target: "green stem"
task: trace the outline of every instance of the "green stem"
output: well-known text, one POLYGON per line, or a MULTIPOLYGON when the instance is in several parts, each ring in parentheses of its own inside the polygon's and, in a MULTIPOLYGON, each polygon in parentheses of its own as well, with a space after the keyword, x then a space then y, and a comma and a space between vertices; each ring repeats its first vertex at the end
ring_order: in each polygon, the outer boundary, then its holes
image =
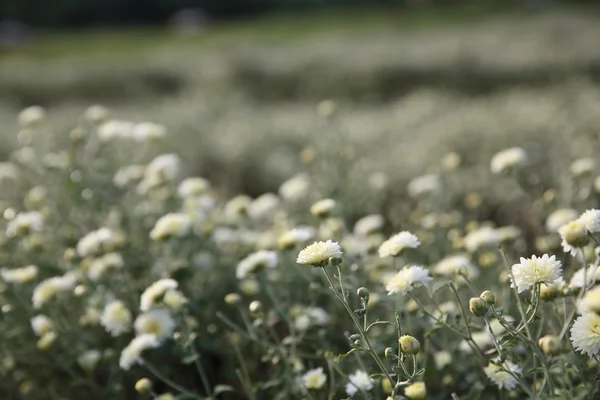
POLYGON ((178 384, 169 378, 162 374, 159 370, 146 360, 144 360, 143 365, 153 374, 167 385, 183 394, 191 397, 195 399, 201 400, 202 398, 196 394, 188 390, 184 387, 178 384))

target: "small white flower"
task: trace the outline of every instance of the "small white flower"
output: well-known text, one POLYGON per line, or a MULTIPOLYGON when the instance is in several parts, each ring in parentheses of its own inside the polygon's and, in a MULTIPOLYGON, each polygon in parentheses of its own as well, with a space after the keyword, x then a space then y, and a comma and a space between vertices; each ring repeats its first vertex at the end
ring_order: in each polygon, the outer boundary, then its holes
POLYGON ((31 211, 29 212, 23 212, 19 213, 11 220, 9 222, 6 229, 6 237, 12 237, 19 236, 27 234, 31 232, 38 232, 42 231, 44 226, 44 222, 42 214, 36 211, 31 211))
POLYGON ((588 312, 600 313, 600 286, 598 286, 586 292, 582 299, 578 302, 577 307, 578 314, 582 314, 588 312))
POLYGON ((536 284, 542 283, 551 284, 555 282, 561 275, 562 271, 561 266, 561 262, 556 260, 555 256, 549 257, 546 253, 541 257, 536 257, 534 254, 531 259, 520 257, 520 263, 512 265, 511 287, 516 287, 519 293, 523 291, 531 288, 536 284))
POLYGON ((39 309, 44 304, 56 297, 59 293, 63 293, 72 289, 73 289, 76 283, 76 276, 72 273, 68 273, 62 276, 50 278, 43 281, 37 285, 33 292, 32 298, 32 302, 35 309, 39 309))
POLYGON ((491 160, 491 171, 496 174, 501 174, 507 172, 511 169, 520 166, 524 165, 527 161, 527 155, 524 149, 517 147, 506 149, 499 152, 494 155, 491 160))
POLYGON ((134 140, 143 142, 150 140, 164 137, 166 134, 166 128, 163 126, 155 123, 149 122, 142 122, 134 125, 131 132, 131 136, 134 140))
POLYGON ((585 313, 576 319, 571 329, 571 340, 576 350, 591 357, 598 354, 600 350, 600 316, 594 313, 585 313))
POLYGON ((467 234, 464 239, 465 247, 471 254, 482 248, 496 246, 500 244, 500 236, 497 231, 498 230, 488 227, 483 227, 467 234))
POLYGON ((361 236, 367 236, 382 229, 385 222, 383 216, 379 214, 371 214, 373 215, 368 215, 360 219, 355 223, 354 228, 354 234, 361 236))
POLYGON ((111 302, 106 305, 101 315, 100 320, 101 325, 113 336, 118 336, 130 330, 132 318, 131 313, 124 304, 123 302, 117 300, 111 302))
POLYGON ((557 230, 561 238, 561 244, 563 248, 563 251, 572 255, 576 255, 577 251, 581 246, 577 246, 577 241, 582 241, 582 245, 587 239, 587 229, 584 222, 579 219, 577 219, 564 225, 557 230))
POLYGON ((327 377, 324 373, 322 367, 310 370, 300 377, 300 383, 304 389, 319 389, 323 387, 327 381, 327 377))
POLYGON ((38 273, 38 268, 33 265, 23 267, 11 269, 4 268, 0 269, 0 276, 4 282, 9 283, 18 283, 20 284, 32 282, 37 277, 38 273))
POLYGON ((511 373, 515 375, 520 375, 522 371, 521 367, 507 360, 503 363, 501 365, 497 365, 490 363, 484 369, 485 374, 487 375, 489 379, 501 389, 510 390, 514 389, 518 384, 517 380, 511 373))
POLYGON ((89 350, 84 352, 77 357, 77 362, 83 370, 90 372, 94 370, 101 358, 102 354, 99 350, 89 350))
POLYGON ((579 218, 580 221, 585 224, 586 228, 589 232, 595 233, 600 232, 600 210, 595 209, 591 209, 585 211, 579 218))
POLYGON ((178 286, 178 282, 172 279, 160 279, 149 286, 145 289, 141 296, 140 301, 140 310, 144 312, 151 310, 158 303, 168 290, 175 290, 178 286))
POLYGON ((392 236, 387 240, 382 243, 378 250, 379 257, 382 258, 393 256, 394 257, 399 256, 405 252, 409 248, 416 248, 421 244, 417 237, 413 234, 407 231, 402 231, 392 236))
POLYGON ((115 174, 113 178, 113 182, 116 187, 122 188, 139 181, 143 178, 145 169, 145 165, 129 165, 120 168, 115 174))
POLYGON ((419 197, 423 195, 432 194, 440 191, 441 187, 440 179, 438 175, 424 175, 415 178, 408 183, 407 189, 409 196, 414 198, 419 197))
POLYGON ((230 200, 226 203, 223 211, 227 221, 232 222, 236 222, 241 217, 246 215, 250 206, 252 202, 251 198, 245 195, 238 195, 230 200))
POLYGON ((455 255, 449 256, 439 261, 435 266, 433 270, 434 273, 450 277, 460 274, 466 274, 466 276, 471 278, 479 276, 479 271, 471 262, 468 256, 464 254, 457 254, 455 255))
POLYGON ((124 261, 122 257, 119 253, 114 252, 112 253, 108 253, 103 256, 92 261, 89 266, 87 273, 89 279, 93 281, 98 281, 104 274, 107 270, 112 269, 121 269, 124 265, 124 261))
POLYGON ((125 370, 129 370, 134 364, 143 364, 143 361, 141 357, 143 352, 148 349, 159 347, 160 344, 155 335, 149 334, 144 334, 136 337, 124 348, 121 354, 119 362, 120 367, 125 370))
POLYGON ((134 325, 137 335, 150 334, 154 335, 159 342, 161 342, 168 338, 172 337, 175 326, 175 322, 168 311, 164 309, 154 309, 138 316, 135 321, 134 325))
POLYGON ((370 378, 366 372, 361 370, 357 370, 354 374, 350 374, 348 377, 350 382, 346 384, 345 389, 348 396, 352 397, 356 394, 358 390, 369 391, 373 388, 374 380, 370 378))
POLYGON ((131 136, 134 125, 134 123, 128 121, 116 120, 110 120, 103 123, 98 127, 97 132, 98 138, 102 141, 110 141, 115 139, 130 138, 131 136))
POLYGON ((48 317, 44 315, 38 315, 34 317, 30 321, 32 329, 37 336, 42 336, 47 333, 53 331, 54 327, 53 321, 48 317))
POLYGON ((287 201, 297 201, 301 199, 306 197, 311 187, 311 180, 307 174, 299 174, 282 183, 279 188, 279 193, 282 198, 287 201))
POLYGON ((104 107, 100 105, 93 105, 89 107, 84 111, 84 117, 91 122, 95 123, 99 123, 105 121, 109 115, 109 110, 104 107))
POLYGON ((107 246, 112 245, 115 241, 115 235, 113 231, 104 227, 89 233, 79 240, 76 247, 77 252, 80 257, 84 257, 98 254, 100 252, 107 246))
POLYGON ((342 252, 339 243, 329 240, 325 242, 321 241, 313 243, 301 251, 298 255, 296 262, 300 264, 317 265, 328 262, 330 258, 342 258, 342 252))
POLYGON ((294 321, 294 325, 296 329, 300 331, 304 331, 308 330, 312 326, 323 326, 327 324, 329 320, 329 316, 325 310, 319 307, 310 307, 302 310, 295 316, 294 321))
POLYGON ((169 213, 160 218, 156 223, 155 226, 150 233, 150 238, 154 240, 162 240, 171 237, 181 237, 186 235, 190 232, 192 224, 189 216, 182 213, 169 213))
POLYGON ((578 218, 577 211, 573 209, 563 208, 555 211, 548 216, 546 222, 546 227, 547 231, 554 233, 558 231, 562 226, 578 218))
POLYGON ((320 217, 324 217, 328 215, 332 212, 336 205, 335 200, 327 198, 328 199, 323 199, 316 202, 310 207, 310 213, 315 216, 320 217))
POLYGON ((184 198, 200 196, 206 193, 210 188, 210 182, 202 177, 192 177, 184 179, 178 186, 177 191, 179 197, 184 198))
POLYGON ((38 124, 44 120, 46 115, 46 112, 44 108, 40 106, 29 106, 21 111, 18 115, 18 121, 21 127, 30 127, 38 124))
POLYGON ((303 244, 315 238, 317 232, 315 228, 310 226, 299 226, 286 232, 278 238, 278 243, 281 248, 290 248, 295 246, 299 244, 303 244))
POLYGON ((405 267, 389 279, 386 284, 386 289, 389 295, 400 293, 404 295, 414 289, 414 287, 421 285, 427 286, 429 281, 433 279, 429 274, 428 270, 421 266, 409 266, 405 267))
POLYGON ((278 208, 280 204, 280 200, 279 197, 272 193, 266 193, 253 200, 247 207, 247 213, 250 218, 254 220, 261 220, 266 218, 271 217, 278 208))
POLYGON ((571 164, 570 169, 571 174, 576 177, 580 177, 591 174, 594 171, 596 164, 595 160, 592 158, 581 158, 576 160, 571 164))
POLYGON ((278 261, 277 253, 272 251, 261 250, 251 254, 245 258, 237 265, 236 276, 239 279, 243 279, 255 274, 260 270, 269 268, 273 268, 277 265, 278 261))
MULTIPOLYGON (((600 268, 593 268, 593 265, 589 265, 585 270, 585 274, 587 279, 586 286, 590 287, 596 282, 600 280, 600 268)), ((580 268, 579 270, 575 272, 570 281, 568 285, 572 288, 584 288, 584 268, 580 268)))
POLYGON ((438 370, 442 370, 445 366, 450 365, 452 362, 452 357, 451 353, 445 350, 443 350, 434 354, 434 361, 436 366, 438 370))
POLYGON ((166 183, 175 180, 179 174, 181 162, 179 157, 175 154, 162 154, 153 159, 146 167, 144 173, 144 177, 138 188, 138 192, 144 194, 148 192, 148 190, 166 183))

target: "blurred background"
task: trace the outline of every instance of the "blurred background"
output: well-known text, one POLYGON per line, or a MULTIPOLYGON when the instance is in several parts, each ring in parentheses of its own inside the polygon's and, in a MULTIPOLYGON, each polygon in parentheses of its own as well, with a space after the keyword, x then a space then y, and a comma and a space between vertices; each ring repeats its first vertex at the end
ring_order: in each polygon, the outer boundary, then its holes
POLYGON ((112 118, 155 122, 165 126, 169 134, 164 151, 177 151, 192 165, 190 173, 204 175, 228 193, 244 192, 254 195, 276 189, 280 183, 304 167, 325 137, 337 145, 353 167, 345 172, 361 182, 391 180, 395 184, 431 170, 431 162, 453 150, 468 165, 476 165, 500 148, 517 144, 546 143, 545 152, 572 152, 565 163, 592 150, 587 146, 564 146, 567 137, 597 134, 600 68, 598 6, 595 1, 521 0, 336 0, 51 0, 2 0, 0 10, 0 159, 20 144, 16 115, 24 106, 41 105, 47 109, 53 138, 63 141, 86 108, 97 103, 110 109, 112 118))

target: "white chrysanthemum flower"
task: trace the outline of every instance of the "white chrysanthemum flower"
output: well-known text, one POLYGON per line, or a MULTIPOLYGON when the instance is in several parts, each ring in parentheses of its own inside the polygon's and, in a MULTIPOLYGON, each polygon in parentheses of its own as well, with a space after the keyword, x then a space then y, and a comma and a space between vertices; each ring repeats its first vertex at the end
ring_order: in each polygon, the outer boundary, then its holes
POLYGON ((247 213, 250 218, 254 220, 258 220, 265 219, 272 216, 279 207, 280 203, 279 197, 272 193, 266 193, 253 200, 247 207, 247 213))
POLYGON ((594 209, 589 209, 584 212, 578 219, 585 224, 586 228, 589 232, 595 233, 600 232, 600 210, 594 209))
POLYGON ((120 367, 125 370, 129 370, 134 364, 143 364, 142 353, 146 350, 159 347, 160 344, 155 335, 151 334, 144 334, 136 337, 124 348, 121 354, 119 362, 120 367))
POLYGON ((329 316, 325 310, 319 307, 309 307, 298 311, 294 318, 294 324, 295 328, 299 331, 304 331, 308 330, 311 326, 323 326, 327 324, 329 320, 329 316))
POLYGON ((246 215, 251 204, 252 200, 249 196, 243 195, 239 195, 226 202, 223 212, 227 221, 231 222, 235 222, 241 217, 246 215))
POLYGON ((315 216, 319 217, 323 217, 327 216, 332 212, 336 205, 335 200, 329 198, 323 199, 316 202, 310 207, 310 213, 315 216))
POLYGON ((498 230, 488 227, 483 227, 467 234, 464 239, 464 243, 467 250, 471 253, 473 253, 483 248, 488 247, 498 246, 500 243, 500 236, 497 231, 498 230))
POLYGON ((32 302, 35 309, 39 309, 44 304, 56 297, 60 293, 67 292, 74 288, 76 281, 76 276, 72 273, 68 273, 62 276, 50 278, 43 281, 37 285, 33 292, 32 298, 32 302))
POLYGON ((420 241, 415 235, 410 232, 406 231, 402 231, 392 236, 388 239, 382 243, 378 250, 379 257, 382 258, 393 256, 394 257, 402 255, 407 249, 412 248, 416 248, 420 245, 420 241))
POLYGON ((433 279, 429 274, 428 270, 421 266, 409 266, 405 267, 387 281, 386 285, 386 289, 389 295, 400 293, 404 295, 420 285, 427 286, 429 281, 433 279))
POLYGON ((358 390, 366 391, 370 391, 373 387, 374 381, 366 372, 361 370, 357 370, 354 374, 350 374, 348 377, 350 382, 346 383, 345 389, 348 396, 352 397, 356 394, 358 390))
POLYGON ((313 243, 304 249, 299 253, 296 261, 298 264, 319 265, 328 262, 330 258, 342 258, 342 252, 338 243, 328 240, 325 242, 321 241, 313 243))
POLYGON ((595 170, 596 163, 595 159, 591 158, 581 158, 574 161, 571 165, 569 169, 572 175, 576 177, 580 177, 591 174, 595 170))
POLYGON ((211 185, 209 181, 201 177, 191 177, 185 179, 178 185, 177 192, 180 198, 184 198, 200 196, 205 194, 209 190, 211 185))
POLYGON ((129 165, 120 168, 114 175, 113 180, 114 185, 120 188, 123 188, 139 181, 143 178, 145 169, 145 165, 129 165))
POLYGON ((571 340, 576 350, 591 357, 598 354, 600 350, 600 317, 597 313, 585 313, 576 319, 571 329, 571 340))
POLYGON ((139 315, 136 319, 134 325, 137 335, 147 334, 151 334, 155 336, 159 342, 161 342, 171 337, 175 328, 175 323, 169 312, 164 309, 154 309, 139 315))
POLYGON ((163 302, 170 310, 177 311, 181 309, 186 303, 187 305, 188 299, 180 291, 171 289, 164 293, 163 302))
POLYGON ((45 315, 38 315, 34 317, 30 321, 32 329, 37 336, 42 336, 47 333, 53 331, 54 327, 54 323, 50 318, 45 315))
POLYGON ((76 247, 77 253, 81 257, 96 255, 102 251, 107 246, 112 245, 115 241, 115 233, 108 228, 104 227, 89 233, 79 240, 76 247))
MULTIPOLYGON (((472 332, 472 338, 473 342, 480 348, 482 349, 492 345, 493 344, 493 340, 491 336, 487 330, 482 331, 472 332)), ((466 340, 462 340, 459 345, 459 350, 466 353, 472 353, 473 351, 472 347, 466 340)))
POLYGON ((112 269, 121 269, 124 265, 124 261, 122 257, 119 253, 114 252, 112 253, 108 253, 101 257, 93 260, 90 264, 87 273, 88 278, 93 281, 98 281, 104 274, 107 270, 112 269))
POLYGON ((521 367, 508 360, 501 364, 502 365, 497 365, 490 363, 483 369, 488 378, 501 389, 510 390, 514 389, 518 384, 517 380, 511 373, 515 375, 521 375, 522 370, 521 367))
POLYGON ((360 219, 355 223, 354 228, 354 234, 361 236, 367 236, 371 234, 379 231, 383 228, 385 221, 383 216, 379 214, 371 214, 373 215, 368 215, 360 219))
POLYGON ((120 120, 110 120, 103 123, 97 128, 97 132, 98 138, 102 141, 108 141, 116 139, 125 138, 129 138, 131 137, 134 124, 133 122, 120 120))
POLYGON ((439 176, 431 174, 432 175, 425 175, 417 177, 410 181, 407 187, 408 195, 414 198, 424 195, 436 193, 441 190, 441 182, 439 176))
POLYGON ((549 257, 546 253, 541 257, 536 257, 534 254, 531 259, 520 257, 520 263, 512 265, 511 287, 516 287, 519 293, 530 288, 539 283, 552 284, 562 275, 561 261, 557 261, 555 256, 549 257))
POLYGON ((574 256, 579 248, 584 246, 589 240, 587 237, 587 229, 584 222, 579 219, 576 219, 559 228, 558 232, 561 238, 561 244, 564 252, 567 252, 574 256), (580 242, 581 246, 577 246, 578 242, 580 242))
POLYGON ((123 333, 128 332, 131 328, 132 317, 131 313, 124 303, 118 300, 114 300, 106 305, 101 315, 100 320, 101 325, 113 336, 118 336, 123 333))
POLYGON ((77 357, 77 362, 82 369, 88 372, 93 371, 96 367, 102 356, 102 353, 98 350, 89 350, 84 352, 77 357))
POLYGON ((322 367, 310 370, 300 377, 300 383, 303 388, 308 389, 319 389, 323 387, 327 381, 327 377, 324 373, 322 367))
POLYGON ((279 188, 279 193, 282 198, 287 201, 297 201, 306 197, 311 187, 311 181, 308 175, 303 173, 297 175, 282 183, 279 188))
POLYGON ((251 254, 245 258, 237 265, 236 276, 239 279, 244 279, 255 274, 260 270, 270 268, 274 268, 278 262, 278 256, 276 252, 272 251, 261 250, 251 254))
POLYGON ((510 225, 512 226, 507 226, 501 227, 496 229, 496 233, 501 243, 507 243, 512 242, 519 238, 521 234, 520 228, 510 225))
POLYGON ((479 270, 471 262, 468 256, 464 254, 458 254, 449 256, 439 261, 434 267, 433 272, 440 275, 451 277, 461 274, 466 274, 467 277, 473 278, 479 276, 479 270))
POLYGON ((0 276, 4 282, 9 283, 20 283, 18 284, 28 283, 34 281, 38 274, 38 268, 33 265, 23 267, 10 269, 4 268, 0 269, 0 276))
POLYGON ((577 219, 578 215, 576 210, 567 208, 563 208, 555 211, 548 216, 546 222, 546 227, 547 231, 554 233, 558 231, 562 226, 568 223, 577 219))
POLYGON ((517 147, 506 149, 499 152, 494 155, 491 160, 491 171, 496 174, 501 174, 507 172, 511 169, 520 166, 524 165, 527 161, 527 155, 524 149, 517 147))
POLYGON ((589 287, 593 285, 596 282, 600 281, 600 268, 594 268, 593 265, 588 265, 587 269, 582 268, 575 272, 571 278, 568 285, 572 288, 584 288, 584 273, 585 271, 586 282, 586 286, 589 287))
POLYGON ((308 226, 299 226, 286 232, 278 238, 278 243, 280 247, 285 249, 293 247, 300 244, 303 244, 315 238, 317 231, 314 227, 308 226))
POLYGON ((162 154, 153 159, 146 167, 144 173, 144 177, 138 188, 138 192, 143 194, 148 192, 148 190, 176 179, 179 173, 181 162, 179 157, 175 154, 162 154))
POLYGON ((150 233, 150 238, 154 240, 162 240, 171 237, 181 237, 186 235, 190 232, 192 225, 190 217, 188 215, 181 213, 169 213, 159 219, 150 233))
POLYGON ((161 299, 168 290, 172 290, 178 288, 178 282, 172 279, 160 279, 149 286, 145 289, 141 296, 140 301, 140 310, 144 312, 151 310, 155 306, 156 306, 161 299))
POLYGON ((437 351, 434 355, 434 360, 436 367, 438 370, 442 370, 446 366, 451 364, 453 359, 451 354, 450 352, 445 350, 437 351))
POLYGON ((30 127, 38 124, 44 120, 46 115, 46 112, 44 108, 40 106, 30 106, 25 108, 19 112, 18 117, 18 122, 21 127, 30 127))
POLYGON ((44 222, 42 214, 36 211, 30 211, 28 212, 22 212, 17 214, 13 219, 9 221, 5 232, 7 237, 12 237, 19 236, 27 234, 31 232, 38 232, 42 231, 44 226, 44 222))
POLYGON ((95 123, 99 123, 104 121, 108 119, 109 113, 108 109, 100 105, 92 105, 85 110, 83 116, 91 122, 95 123))
POLYGON ((131 136, 134 140, 143 142, 146 141, 161 138, 166 136, 166 128, 163 126, 155 123, 149 122, 142 122, 134 125, 131 132, 131 136))
POLYGON ((577 307, 578 314, 582 314, 588 312, 600 313, 600 286, 598 286, 586 292, 582 299, 578 302, 577 307))

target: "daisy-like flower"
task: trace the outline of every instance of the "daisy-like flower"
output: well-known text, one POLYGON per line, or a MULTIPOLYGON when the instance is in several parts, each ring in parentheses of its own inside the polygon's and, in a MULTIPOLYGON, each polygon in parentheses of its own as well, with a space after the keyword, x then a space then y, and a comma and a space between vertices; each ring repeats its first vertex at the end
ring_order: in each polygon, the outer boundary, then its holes
POLYGON ((108 253, 103 256, 92 261, 88 269, 87 274, 91 281, 98 281, 104 274, 107 270, 112 269, 118 269, 124 267, 124 261, 122 257, 119 253, 114 252, 112 253, 108 253))
POLYGON ((325 310, 319 307, 311 307, 300 310, 294 318, 294 324, 296 329, 300 331, 304 331, 308 330, 312 326, 323 326, 327 324, 329 320, 329 316, 325 310))
POLYGON ((327 381, 327 377, 324 373, 322 367, 310 370, 300 377, 300 383, 303 388, 308 389, 319 389, 323 387, 327 381))
POLYGON ((579 248, 586 246, 589 242, 589 238, 587 235, 587 229, 585 223, 579 219, 576 219, 559 228, 558 232, 561 238, 561 243, 564 252, 570 252, 570 254, 574 256, 579 248))
POLYGON ((108 141, 116 139, 126 138, 130 138, 133 130, 134 124, 133 122, 120 120, 108 120, 100 125, 97 129, 97 133, 98 137, 101 141, 108 141))
POLYGON ((142 122, 134 125, 131 132, 131 136, 134 140, 139 141, 145 141, 164 137, 166 134, 166 128, 163 126, 155 123, 149 122, 142 122))
POLYGON ((441 183, 438 175, 424 175, 415 178, 408 183, 407 189, 409 196, 414 198, 429 194, 438 192, 441 188, 441 183))
POLYGON ((358 390, 369 391, 373 388, 374 380, 370 378, 366 372, 361 370, 357 370, 356 372, 348 376, 350 382, 346 383, 345 389, 348 396, 352 397, 356 394, 358 390))
POLYGON ((149 286, 145 289, 141 296, 140 301, 140 310, 144 312, 148 311, 156 305, 161 299, 167 291, 176 289, 178 286, 178 282, 172 279, 160 279, 149 286))
POLYGON ((275 210, 279 209, 280 201, 278 196, 272 193, 266 193, 253 200, 247 207, 247 212, 249 217, 254 220, 259 220, 266 219, 274 214, 275 210))
POLYGON ((600 350, 600 316, 594 313, 586 312, 575 321, 571 329, 571 340, 576 350, 591 357, 597 354, 600 350))
POLYGON ((514 168, 520 166, 524 165, 527 161, 527 155, 524 149, 517 147, 506 149, 499 152, 494 155, 491 160, 491 171, 496 174, 500 174, 505 173, 514 168))
POLYGON ((336 205, 335 200, 327 198, 328 199, 323 199, 318 201, 311 206, 310 210, 311 214, 317 217, 321 217, 322 218, 328 216, 332 212, 336 205))
POLYGON ((555 211, 548 216, 546 222, 546 228, 548 231, 553 233, 558 231, 562 226, 578 218, 577 211, 573 209, 566 208, 562 208, 555 211))
POLYGON ((237 265, 236 276, 239 279, 243 279, 256 274, 260 270, 276 267, 278 260, 278 256, 276 252, 272 251, 261 250, 251 254, 245 258, 237 265))
POLYGON ((561 275, 562 271, 561 266, 561 262, 556 260, 555 256, 549 257, 546 253, 541 257, 536 257, 534 254, 531 259, 520 257, 520 263, 512 265, 511 287, 516 287, 519 293, 530 288, 539 283, 550 284, 554 283, 561 275))
POLYGON ((511 373, 515 375, 520 375, 522 371, 521 367, 507 360, 503 363, 501 365, 497 365, 490 363, 483 369, 488 378, 501 389, 510 390, 514 389, 517 386, 518 382, 517 380, 511 373))
POLYGON ((48 317, 44 315, 38 315, 34 317, 30 321, 32 329, 37 336, 42 336, 47 333, 52 331, 54 328, 54 324, 52 320, 48 317))
POLYGON ((574 161, 571 165, 569 169, 572 175, 576 177, 582 177, 591 174, 594 170, 596 165, 596 161, 592 158, 581 158, 574 161))
POLYGON ((575 272, 571 278, 568 285, 572 288, 583 288, 585 283, 588 287, 592 285, 596 282, 600 280, 600 268, 593 269, 593 265, 588 265, 587 269, 582 268, 575 272), (585 278, 588 279, 584 279, 584 273, 585 271, 585 278))
POLYGON ((430 275, 428 270, 421 266, 408 266, 405 267, 387 281, 386 288, 388 295, 399 293, 403 295, 413 290, 415 287, 420 285, 427 286, 429 281, 433 279, 430 275))
POLYGON ((150 334, 154 335, 159 342, 161 342, 168 338, 172 337, 175 326, 175 322, 168 311, 164 309, 154 309, 138 316, 135 321, 134 325, 137 335, 150 334))
POLYGON ((314 227, 308 226, 299 226, 286 232, 278 238, 278 243, 280 248, 284 249, 288 249, 300 244, 306 243, 308 241, 315 238, 317 231, 314 227))
POLYGON ((321 265, 328 262, 330 258, 339 259, 342 257, 342 252, 338 243, 328 240, 325 242, 321 241, 313 243, 301 251, 298 255, 296 263, 300 264, 304 264, 316 266, 321 265))
POLYGON ((433 272, 440 275, 451 277, 461 274, 466 274, 467 277, 473 278, 479 275, 479 271, 471 262, 468 256, 464 254, 456 254, 445 258, 438 262, 434 267, 433 272))
POLYGON ((179 197, 184 198, 200 196, 204 194, 210 189, 210 182, 202 177, 192 177, 184 179, 178 186, 177 191, 179 197))
POLYGON ((145 167, 144 165, 128 165, 120 168, 114 175, 113 180, 114 185, 120 188, 123 188, 133 183, 138 181, 143 178, 145 167))
POLYGON ((46 111, 43 107, 39 106, 30 106, 25 108, 19 112, 18 117, 18 121, 21 127, 29 127, 34 126, 38 124, 44 120, 46 115, 46 111))
POLYGON ((496 229, 488 227, 484 227, 473 231, 466 235, 464 239, 464 243, 467 250, 471 253, 475 252, 482 248, 489 247, 498 246, 501 238, 496 229))
POLYGON ((582 299, 578 302, 577 307, 578 314, 582 314, 588 312, 600 313, 600 285, 586 292, 582 299))
POLYGON ((360 219, 355 223, 354 228, 354 234, 361 236, 367 236, 382 229, 385 222, 383 216, 379 214, 371 214, 373 215, 368 215, 360 219))
POLYGON ((134 364, 143 364, 142 355, 144 351, 153 348, 157 348, 160 344, 155 335, 151 334, 144 334, 136 337, 122 350, 119 361, 120 367, 125 370, 129 370, 134 364))
POLYGON ((162 154, 153 159, 146 167, 143 180, 137 190, 142 193, 146 193, 150 189, 163 184, 174 180, 179 175, 181 160, 176 154, 162 154))
POLYGON ((584 224, 585 224, 586 228, 589 232, 595 233, 600 232, 600 210, 595 209, 586 210, 578 219, 584 224))
POLYGON ((118 336, 130 330, 132 318, 131 313, 124 304, 124 303, 118 300, 114 300, 106 305, 101 315, 100 320, 101 325, 113 336, 118 336))
POLYGON ((156 223, 155 226, 150 233, 150 238, 154 240, 162 240, 171 237, 182 237, 189 233, 192 225, 190 217, 188 215, 181 213, 169 213, 160 218, 156 223))
POLYGON ((5 232, 7 237, 13 237, 18 236, 25 235, 31 232, 40 232, 44 226, 44 222, 42 214, 36 211, 32 211, 28 212, 22 212, 17 214, 13 219, 9 221, 5 232))
POLYGON ((0 276, 4 282, 9 283, 18 283, 20 284, 32 282, 37 277, 38 273, 38 268, 33 265, 23 267, 11 269, 4 268, 0 269, 0 276))
POLYGON ((416 236, 410 232, 406 231, 402 231, 392 236, 387 240, 382 243, 378 250, 380 258, 390 257, 394 257, 402 255, 408 248, 417 248, 420 244, 420 242, 416 236))
POLYGON ((282 183, 279 188, 279 193, 282 198, 287 201, 296 201, 305 197, 308 193, 310 189, 311 185, 311 180, 307 174, 299 174, 282 183))
POLYGON ((107 246, 112 245, 115 241, 115 233, 108 228, 104 227, 89 233, 79 240, 76 247, 77 252, 80 257, 84 257, 97 254, 107 246))
POLYGON ((38 309, 44 304, 56 297, 59 293, 63 293, 72 289, 73 289, 76 283, 76 276, 72 273, 68 273, 64 275, 47 279, 36 286, 33 292, 32 301, 34 308, 38 309))
POLYGON ((77 362, 81 367, 84 370, 89 372, 93 371, 100 360, 103 354, 98 350, 89 350, 84 352, 77 357, 77 362))

